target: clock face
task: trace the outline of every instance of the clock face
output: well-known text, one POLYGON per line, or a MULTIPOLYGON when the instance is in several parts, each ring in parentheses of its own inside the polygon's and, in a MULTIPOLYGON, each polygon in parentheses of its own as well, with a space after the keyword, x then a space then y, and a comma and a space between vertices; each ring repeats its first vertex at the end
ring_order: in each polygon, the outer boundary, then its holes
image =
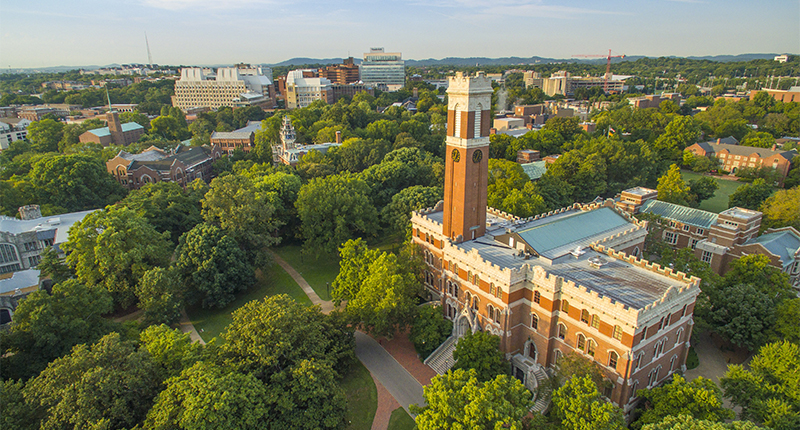
POLYGON ((460 160, 460 151, 459 153, 458 149, 453 149, 452 153, 451 154, 452 160, 455 162, 459 162, 460 160))
POLYGON ((473 154, 472 159, 474 163, 479 163, 482 159, 483 155, 481 150, 476 150, 473 154))

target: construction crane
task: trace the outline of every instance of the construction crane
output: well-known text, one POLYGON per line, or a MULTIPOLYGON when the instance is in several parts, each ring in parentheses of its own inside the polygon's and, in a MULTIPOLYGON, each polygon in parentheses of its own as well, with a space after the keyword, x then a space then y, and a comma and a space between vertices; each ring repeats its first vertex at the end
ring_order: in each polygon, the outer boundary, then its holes
POLYGON ((625 54, 617 55, 612 55, 611 56, 612 52, 609 48, 609 51, 607 55, 573 55, 573 57, 592 58, 600 58, 604 57, 607 58, 607 66, 606 70, 604 88, 604 92, 608 92, 608 84, 610 76, 610 66, 611 58, 625 58, 626 56, 625 54))

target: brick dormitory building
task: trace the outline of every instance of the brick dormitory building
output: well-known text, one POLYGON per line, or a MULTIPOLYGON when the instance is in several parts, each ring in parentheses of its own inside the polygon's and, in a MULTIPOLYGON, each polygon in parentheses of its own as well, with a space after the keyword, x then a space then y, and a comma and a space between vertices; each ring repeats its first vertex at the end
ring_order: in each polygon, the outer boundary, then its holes
MULTIPOLYGON (((636 401, 636 390, 654 386, 684 367, 693 324, 692 317, 700 279, 639 259, 648 226, 616 208, 613 200, 585 205, 579 204, 523 220, 487 207, 487 195, 491 82, 482 72, 471 77, 458 73, 449 81, 444 200, 434 207, 412 213, 413 240, 424 250, 426 290, 454 325, 453 334, 425 362, 441 374, 453 365, 452 353, 457 340, 469 331, 481 330, 500 336, 500 348, 511 362, 514 375, 533 390, 546 378, 545 373, 561 355, 574 351, 597 363, 611 383, 604 395, 630 413, 636 401)), ((544 408, 543 400, 538 398, 536 408, 544 408)))
POLYGON ((196 147, 178 146, 174 151, 166 151, 153 146, 138 154, 133 154, 123 151, 106 163, 107 169, 124 188, 131 189, 137 189, 149 183, 162 182, 175 182, 184 187, 195 179, 201 179, 209 183, 213 177, 212 162, 222 156, 222 150, 216 145, 210 147, 205 145, 196 147))

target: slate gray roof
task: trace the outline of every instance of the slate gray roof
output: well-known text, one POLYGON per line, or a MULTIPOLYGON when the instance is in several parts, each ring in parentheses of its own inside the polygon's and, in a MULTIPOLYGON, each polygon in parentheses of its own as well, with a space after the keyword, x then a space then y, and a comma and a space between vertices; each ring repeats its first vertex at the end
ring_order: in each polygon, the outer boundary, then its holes
POLYGON ((718 214, 702 210, 657 200, 648 200, 641 207, 641 212, 649 213, 659 215, 664 218, 693 226, 707 229, 717 221, 718 214))
POLYGON ((798 153, 795 151, 786 151, 778 150, 774 151, 769 148, 763 148, 747 146, 724 144, 717 144, 713 142, 705 142, 699 145, 707 152, 712 152, 716 154, 723 150, 727 150, 730 154, 742 156, 749 156, 756 153, 761 158, 765 158, 776 155, 782 156, 788 160, 791 160, 798 153))
POLYGON ((22 289, 38 285, 39 283, 39 279, 40 271, 36 269, 28 269, 28 270, 13 272, 11 278, 0 279, 0 294, 4 294, 12 292, 18 289, 22 289))
POLYGON ((32 231, 41 232, 55 230, 55 244, 66 242, 68 235, 68 231, 71 226, 95 210, 87 210, 89 211, 76 212, 43 217, 31 220, 22 220, 4 216, 0 216, 0 231, 16 234, 32 231))
POLYGON ((794 261, 794 256, 800 249, 800 238, 790 230, 782 230, 784 231, 773 232, 765 234, 747 241, 746 244, 760 244, 772 253, 780 258, 784 268, 794 261))

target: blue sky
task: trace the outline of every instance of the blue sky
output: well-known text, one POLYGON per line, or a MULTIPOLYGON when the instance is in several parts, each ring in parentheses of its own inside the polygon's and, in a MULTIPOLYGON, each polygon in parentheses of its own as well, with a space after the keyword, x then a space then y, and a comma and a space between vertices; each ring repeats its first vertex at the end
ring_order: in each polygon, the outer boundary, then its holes
POLYGON ((631 1, 505 0, 493 1, 459 0, 362 1, 184 0, 0 0, 0 68, 95 65, 146 62, 145 31, 148 36, 154 63, 165 64, 275 63, 294 57, 330 58, 362 55, 372 46, 384 46, 388 52, 401 51, 404 58, 535 56, 565 58, 578 54, 602 54, 610 49, 619 54, 656 56, 667 55, 683 56, 778 52, 800 54, 800 0, 649 0, 631 1))

